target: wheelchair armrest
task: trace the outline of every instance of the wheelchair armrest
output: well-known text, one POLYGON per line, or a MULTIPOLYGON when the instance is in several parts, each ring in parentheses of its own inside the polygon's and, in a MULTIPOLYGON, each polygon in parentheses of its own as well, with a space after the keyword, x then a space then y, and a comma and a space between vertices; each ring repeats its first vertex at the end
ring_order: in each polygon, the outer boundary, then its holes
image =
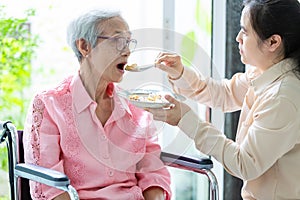
POLYGON ((31 164, 20 163, 16 165, 14 170, 16 177, 19 177, 27 179, 41 183, 68 192, 69 195, 71 200, 79 200, 79 198, 78 194, 76 190, 73 186, 70 185, 70 181, 68 177, 64 174, 55 170, 31 164))
POLYGON ((58 188, 63 187, 67 187, 70 183, 70 181, 68 177, 64 174, 60 172, 50 169, 35 165, 31 164, 20 163, 15 166, 15 175, 24 178, 38 182, 54 187, 58 188))
POLYGON ((213 168, 213 163, 211 159, 207 158, 199 158, 184 156, 182 156, 170 153, 165 152, 161 152, 161 160, 166 164, 171 166, 173 165, 180 166, 186 169, 191 171, 200 170, 209 170, 213 168))
POLYGON ((213 167, 213 163, 211 159, 209 158, 198 158, 194 157, 182 156, 170 153, 165 152, 161 152, 160 158, 164 163, 167 166, 190 171, 206 175, 210 183, 211 198, 210 199, 214 200, 218 200, 219 198, 218 182, 214 174, 211 170, 213 167))

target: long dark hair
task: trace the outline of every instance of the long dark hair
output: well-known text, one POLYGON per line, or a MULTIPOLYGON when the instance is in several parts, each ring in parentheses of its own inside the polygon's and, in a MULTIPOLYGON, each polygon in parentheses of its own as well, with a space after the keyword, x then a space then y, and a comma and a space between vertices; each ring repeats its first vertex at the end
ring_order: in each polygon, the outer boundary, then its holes
POLYGON ((257 34, 259 38, 263 41, 267 39, 272 35, 277 34, 281 36, 283 42, 284 48, 284 58, 292 58, 296 60, 297 64, 296 70, 299 76, 300 72, 300 4, 298 0, 243 0, 243 6, 247 6, 249 9, 250 18, 250 22, 254 30, 257 34))

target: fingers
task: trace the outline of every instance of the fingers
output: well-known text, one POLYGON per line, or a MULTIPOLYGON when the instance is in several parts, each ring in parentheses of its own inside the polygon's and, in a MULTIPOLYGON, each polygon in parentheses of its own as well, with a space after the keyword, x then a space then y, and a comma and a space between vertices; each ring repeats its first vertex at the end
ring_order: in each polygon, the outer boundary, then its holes
POLYGON ((178 107, 180 107, 180 102, 170 95, 166 94, 168 95, 165 95, 165 99, 170 102, 171 106, 168 107, 168 109, 172 109, 177 106, 178 107))
POLYGON ((165 122, 171 125, 177 125, 177 123, 172 121, 171 116, 173 115, 172 112, 172 111, 175 107, 174 108, 162 109, 154 109, 156 108, 149 109, 145 109, 149 112, 152 113, 154 121, 155 120, 165 122))
POLYGON ((181 57, 178 54, 165 52, 160 52, 162 53, 159 53, 155 61, 155 66, 160 69, 168 73, 169 77, 173 77, 171 78, 177 77, 180 75, 183 70, 183 65, 181 61, 181 57))
POLYGON ((180 101, 178 101, 173 97, 170 95, 166 94, 165 97, 165 99, 169 101, 171 103, 175 104, 175 105, 180 103, 178 102, 180 101))
POLYGON ((169 95, 166 95, 165 98, 173 105, 165 109, 149 109, 151 108, 145 109, 149 112, 153 114, 153 119, 156 120, 165 122, 173 126, 176 126, 180 120, 181 118, 181 113, 180 115, 181 109, 181 102, 177 101, 176 99, 169 95))
POLYGON ((153 119, 155 120, 162 121, 174 126, 178 125, 179 122, 184 114, 190 110, 190 107, 187 105, 179 101, 178 101, 173 97, 169 95, 166 95, 165 97, 173 106, 170 107, 166 109, 149 109, 151 108, 144 109, 147 111, 153 114, 153 119))
POLYGON ((166 121, 166 117, 167 113, 166 114, 167 110, 165 109, 157 109, 153 108, 155 109, 144 109, 153 114, 153 119, 159 121, 164 121, 164 122, 166 121))
POLYGON ((169 66, 171 66, 177 63, 181 59, 179 55, 172 53, 160 52, 162 53, 159 53, 155 61, 155 63, 159 65, 159 64, 163 64, 169 66))

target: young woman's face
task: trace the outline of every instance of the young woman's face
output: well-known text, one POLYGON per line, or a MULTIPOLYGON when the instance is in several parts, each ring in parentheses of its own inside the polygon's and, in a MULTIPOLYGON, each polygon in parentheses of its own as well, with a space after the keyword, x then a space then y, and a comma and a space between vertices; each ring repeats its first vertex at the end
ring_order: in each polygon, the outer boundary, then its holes
POLYGON ((264 45, 259 39, 256 33, 253 29, 250 22, 250 16, 249 11, 247 7, 246 6, 243 10, 241 17, 240 23, 241 25, 241 29, 238 34, 236 38, 236 40, 239 44, 239 48, 241 57, 241 61, 245 64, 246 64, 258 67, 262 66, 266 58, 263 49, 264 45))

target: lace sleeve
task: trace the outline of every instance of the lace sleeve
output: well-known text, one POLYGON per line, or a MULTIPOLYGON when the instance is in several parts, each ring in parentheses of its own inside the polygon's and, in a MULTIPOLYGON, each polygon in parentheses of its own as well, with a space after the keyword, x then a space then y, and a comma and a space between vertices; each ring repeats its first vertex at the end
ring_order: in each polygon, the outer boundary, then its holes
MULTIPOLYGON (((52 133, 58 132, 56 127, 49 115, 41 96, 37 95, 33 100, 29 109, 24 126, 24 133, 23 137, 24 151, 25 162, 46 167, 53 168, 45 163, 52 163, 48 161, 55 159, 59 153, 56 146, 58 146, 58 134, 50 137, 42 134, 46 131, 42 130, 51 130, 51 134, 52 133), (47 146, 53 147, 54 151, 47 151, 47 148, 44 147, 47 146), (41 146, 41 141, 43 141, 43 146, 41 146), (47 157, 42 155, 48 154, 47 157)), ((31 194, 33 199, 48 199, 62 192, 36 182, 31 181, 30 186, 31 194)), ((55 162, 54 165, 59 165, 59 160, 56 164, 55 162)))

